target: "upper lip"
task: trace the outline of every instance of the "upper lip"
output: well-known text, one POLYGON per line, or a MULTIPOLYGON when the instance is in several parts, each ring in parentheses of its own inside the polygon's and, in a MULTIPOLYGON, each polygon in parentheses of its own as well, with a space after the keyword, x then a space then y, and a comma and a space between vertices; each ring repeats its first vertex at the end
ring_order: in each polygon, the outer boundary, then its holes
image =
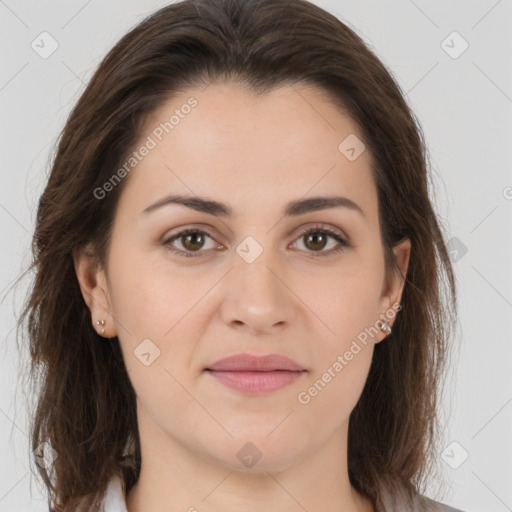
POLYGON ((276 370, 295 371, 304 371, 306 370, 293 360, 287 357, 278 354, 258 355, 254 355, 243 353, 239 353, 221 359, 206 367, 205 370, 224 371, 272 371, 276 370))

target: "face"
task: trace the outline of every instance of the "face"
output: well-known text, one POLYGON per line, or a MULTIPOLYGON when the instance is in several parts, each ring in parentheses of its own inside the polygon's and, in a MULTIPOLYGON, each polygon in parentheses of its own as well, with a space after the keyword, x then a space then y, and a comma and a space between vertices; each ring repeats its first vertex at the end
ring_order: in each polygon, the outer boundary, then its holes
MULTIPOLYGON (((105 318, 105 337, 119 336, 125 363, 137 396, 138 413, 144 429, 202 459, 233 468, 243 468, 243 454, 262 456, 257 467, 269 470, 285 469, 315 453, 330 439, 343 439, 351 412, 360 397, 370 366, 374 345, 387 336, 379 327, 380 318, 392 325, 403 287, 401 279, 386 280, 379 226, 377 190, 370 171, 370 153, 353 143, 363 139, 356 124, 310 85, 285 86, 259 97, 237 84, 227 82, 189 90, 161 106, 149 120, 137 148, 146 145, 148 151, 130 171, 116 211, 107 268, 92 268, 83 254, 75 259, 77 274, 94 321, 105 318), (253 355, 279 354, 294 360, 303 372, 237 373, 207 371, 218 359, 241 353, 253 355), (334 206, 317 201, 293 206, 297 202, 323 197, 345 197, 334 206), (195 199, 191 207, 162 199, 178 195, 195 199), (223 204, 225 209, 204 209, 198 198, 223 204), (232 377, 238 389, 227 384, 232 377)), ((410 247, 408 240, 394 249, 397 263, 405 276, 410 247)))

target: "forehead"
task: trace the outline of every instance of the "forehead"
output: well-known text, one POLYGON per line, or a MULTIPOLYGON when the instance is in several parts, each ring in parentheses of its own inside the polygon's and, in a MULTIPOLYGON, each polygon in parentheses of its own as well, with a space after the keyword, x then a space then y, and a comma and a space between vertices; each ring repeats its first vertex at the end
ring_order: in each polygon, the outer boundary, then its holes
POLYGON ((167 193, 183 193, 220 199, 232 205, 235 212, 240 208, 262 210, 266 205, 279 207, 288 201, 308 195, 341 194, 359 203, 369 217, 376 216, 376 190, 370 170, 371 157, 368 150, 362 150, 362 136, 358 127, 352 119, 331 103, 321 90, 308 85, 298 84, 282 86, 262 95, 257 95, 249 88, 233 82, 209 84, 205 89, 190 88, 162 104, 146 122, 135 150, 143 145, 152 146, 131 172, 120 202, 140 211, 167 193), (347 158, 346 150, 347 144, 362 153, 354 159, 347 158))

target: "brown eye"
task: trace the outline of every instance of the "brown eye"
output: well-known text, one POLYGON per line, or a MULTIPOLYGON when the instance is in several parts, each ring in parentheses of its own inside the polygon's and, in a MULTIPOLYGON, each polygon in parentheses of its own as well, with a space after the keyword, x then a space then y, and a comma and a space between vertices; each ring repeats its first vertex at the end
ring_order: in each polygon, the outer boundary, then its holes
POLYGON ((181 236, 182 240, 182 245, 188 250, 195 251, 202 248, 204 244, 204 234, 197 231, 196 233, 184 235, 181 236))
POLYGON ((353 246, 350 242, 342 238, 340 234, 330 229, 320 226, 315 226, 300 235, 298 240, 302 240, 307 252, 308 252, 314 257, 320 257, 333 255, 338 253, 347 248, 353 246), (336 243, 331 244, 330 250, 324 250, 329 243, 329 239, 333 239, 336 243))
MULTIPOLYGON (((196 229, 189 228, 182 231, 167 240, 163 243, 170 251, 184 257, 193 257, 200 256, 203 251, 207 237, 213 241, 212 237, 206 232, 196 229), (173 247, 177 240, 181 243, 182 249, 173 247)), ((214 243, 212 247, 216 247, 214 243)))
POLYGON ((329 236, 322 232, 315 232, 304 235, 305 246, 314 251, 321 250, 326 247, 328 237, 329 236))
MULTIPOLYGON (((298 239, 304 246, 307 253, 314 257, 327 257, 338 253, 345 249, 353 246, 350 242, 346 240, 338 233, 328 228, 320 226, 316 226, 299 235, 298 239), (329 244, 330 239, 334 241, 328 249, 324 250, 329 244)), ((169 251, 183 257, 199 257, 209 249, 217 247, 212 237, 204 231, 194 228, 187 228, 167 239, 163 244, 169 251), (204 248, 208 239, 212 240, 212 246, 204 248), (178 242, 181 247, 176 247, 178 242)))

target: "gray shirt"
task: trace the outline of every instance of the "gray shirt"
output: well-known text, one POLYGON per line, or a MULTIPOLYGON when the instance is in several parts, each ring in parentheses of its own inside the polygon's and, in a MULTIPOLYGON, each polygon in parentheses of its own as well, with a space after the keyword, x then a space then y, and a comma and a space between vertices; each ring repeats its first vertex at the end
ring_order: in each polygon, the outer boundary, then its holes
MULTIPOLYGON (((102 503, 100 508, 100 512, 127 512, 126 499, 124 489, 124 485, 120 477, 114 476, 110 481, 102 503)), ((437 502, 432 502, 438 506, 438 512, 464 512, 462 511, 437 502)))

